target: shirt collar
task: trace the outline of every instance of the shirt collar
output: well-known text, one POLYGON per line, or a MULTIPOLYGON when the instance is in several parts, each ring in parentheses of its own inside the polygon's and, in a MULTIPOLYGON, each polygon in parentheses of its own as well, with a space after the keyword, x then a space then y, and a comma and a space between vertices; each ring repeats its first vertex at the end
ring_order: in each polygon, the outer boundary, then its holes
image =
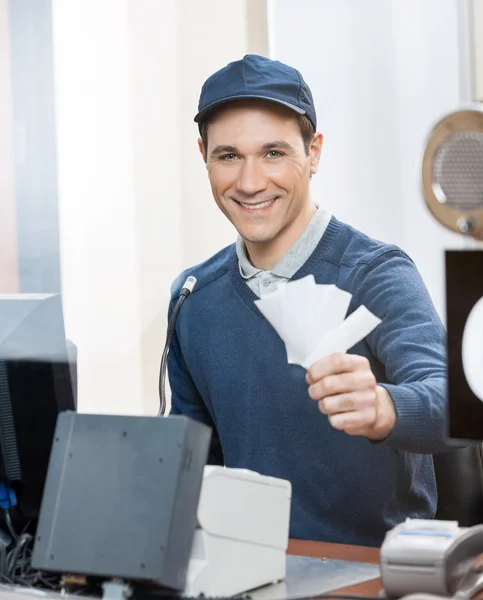
POLYGON ((241 276, 245 279, 250 279, 263 271, 259 269, 253 266, 248 257, 244 240, 241 236, 238 236, 236 243, 236 250, 239 264, 239 268, 241 276))
MULTIPOLYGON (((331 215, 321 207, 318 207, 316 212, 312 218, 304 231, 294 244, 271 271, 272 274, 279 277, 289 279, 302 267, 314 251, 325 231, 331 217, 331 215)), ((240 274, 245 279, 250 279, 260 274, 263 270, 253 266, 248 257, 244 240, 239 235, 236 242, 236 249, 239 265, 240 274)))

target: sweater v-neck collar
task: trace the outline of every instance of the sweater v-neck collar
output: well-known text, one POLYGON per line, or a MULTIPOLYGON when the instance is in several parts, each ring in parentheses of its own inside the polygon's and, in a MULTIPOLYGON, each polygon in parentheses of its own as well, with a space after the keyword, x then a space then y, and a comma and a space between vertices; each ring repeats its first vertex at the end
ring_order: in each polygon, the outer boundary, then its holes
MULTIPOLYGON (((332 216, 330 221, 316 248, 307 260, 293 276, 291 280, 299 279, 307 275, 311 274, 316 264, 321 261, 329 248, 330 248, 340 229, 340 222, 332 216)), ((258 297, 247 284, 241 275, 238 263, 238 259, 235 247, 233 245, 232 255, 229 270, 232 282, 238 294, 251 310, 260 317, 264 318, 254 302, 259 299, 258 297)))

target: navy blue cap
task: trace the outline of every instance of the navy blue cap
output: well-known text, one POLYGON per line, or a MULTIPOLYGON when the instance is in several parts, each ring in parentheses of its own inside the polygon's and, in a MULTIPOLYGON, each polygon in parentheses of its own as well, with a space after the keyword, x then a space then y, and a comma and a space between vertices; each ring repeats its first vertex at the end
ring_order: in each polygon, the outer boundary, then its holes
POLYGON ((285 106, 300 114, 306 115, 316 129, 316 113, 312 95, 310 89, 299 72, 295 69, 281 62, 272 60, 258 55, 248 54, 243 59, 230 63, 209 77, 203 85, 199 101, 198 112, 194 119, 196 123, 201 123, 214 108, 221 105, 235 100, 246 99, 261 99, 271 101, 285 106))

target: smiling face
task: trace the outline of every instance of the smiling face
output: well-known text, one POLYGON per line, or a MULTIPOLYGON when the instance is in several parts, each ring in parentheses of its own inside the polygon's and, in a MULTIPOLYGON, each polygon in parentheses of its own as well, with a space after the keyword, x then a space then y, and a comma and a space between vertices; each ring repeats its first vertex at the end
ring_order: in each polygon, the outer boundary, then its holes
POLYGON ((297 115, 291 110, 266 101, 251 101, 227 105, 218 111, 207 127, 207 148, 200 142, 200 149, 205 159, 213 195, 218 206, 244 239, 252 261, 256 258, 261 268, 270 268, 283 256, 295 242, 307 225, 316 209, 310 198, 309 175, 316 172, 322 145, 322 134, 315 134, 306 151, 297 115))

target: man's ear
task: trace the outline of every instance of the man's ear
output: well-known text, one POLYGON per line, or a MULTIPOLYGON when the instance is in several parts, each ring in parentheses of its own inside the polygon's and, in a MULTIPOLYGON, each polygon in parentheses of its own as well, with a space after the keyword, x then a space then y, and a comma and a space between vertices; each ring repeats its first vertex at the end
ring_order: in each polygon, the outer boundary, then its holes
POLYGON ((198 142, 199 150, 202 155, 204 161, 206 164, 207 159, 206 150, 204 147, 204 146, 201 136, 199 139, 198 137, 198 142))
POLYGON ((316 132, 312 141, 309 149, 310 161, 310 173, 313 174, 317 173, 320 158, 323 144, 323 136, 321 132, 316 132))

